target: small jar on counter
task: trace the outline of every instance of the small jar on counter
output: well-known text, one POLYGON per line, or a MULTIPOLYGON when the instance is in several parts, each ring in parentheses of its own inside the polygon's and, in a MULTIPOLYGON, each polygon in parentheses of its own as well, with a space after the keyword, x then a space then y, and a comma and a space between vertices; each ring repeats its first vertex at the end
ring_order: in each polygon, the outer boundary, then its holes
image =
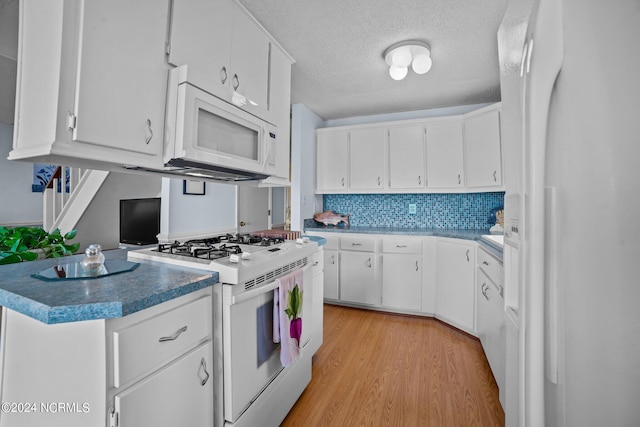
POLYGON ((85 250, 85 258, 81 262, 82 269, 86 272, 96 272, 100 271, 104 263, 105 258, 102 252, 101 245, 97 244, 92 244, 85 250))

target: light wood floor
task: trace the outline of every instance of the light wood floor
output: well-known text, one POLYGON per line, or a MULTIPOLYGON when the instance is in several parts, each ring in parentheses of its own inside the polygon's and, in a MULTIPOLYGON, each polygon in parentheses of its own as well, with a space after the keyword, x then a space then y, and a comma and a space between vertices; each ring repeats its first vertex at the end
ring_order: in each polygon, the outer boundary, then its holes
POLYGON ((504 426, 504 414, 498 399, 498 389, 478 340, 435 319, 391 314, 324 304, 324 343, 314 357, 312 380, 281 426, 309 427, 320 426, 435 426, 504 426))

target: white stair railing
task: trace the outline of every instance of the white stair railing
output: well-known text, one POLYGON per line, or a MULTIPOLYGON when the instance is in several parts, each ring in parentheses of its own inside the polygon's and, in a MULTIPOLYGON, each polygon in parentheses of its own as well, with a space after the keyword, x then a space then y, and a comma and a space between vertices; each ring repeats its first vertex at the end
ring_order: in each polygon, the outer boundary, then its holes
POLYGON ((48 231, 58 228, 64 233, 73 229, 108 176, 108 172, 64 166, 59 166, 54 173, 44 191, 43 202, 43 228, 48 231))

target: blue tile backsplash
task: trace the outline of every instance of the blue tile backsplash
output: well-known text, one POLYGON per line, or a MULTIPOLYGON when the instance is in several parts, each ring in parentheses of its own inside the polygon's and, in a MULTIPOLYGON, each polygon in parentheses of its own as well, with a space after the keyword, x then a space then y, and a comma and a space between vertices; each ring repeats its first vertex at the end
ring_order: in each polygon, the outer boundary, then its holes
POLYGON ((487 229, 491 227, 489 220, 492 209, 504 204, 504 192, 489 192, 487 193, 449 193, 443 194, 437 193, 415 194, 327 194, 323 196, 324 210, 331 210, 341 214, 350 214, 350 225, 355 226, 386 227, 408 227, 455 229, 487 229), (409 214, 409 204, 416 204, 416 214, 409 214))

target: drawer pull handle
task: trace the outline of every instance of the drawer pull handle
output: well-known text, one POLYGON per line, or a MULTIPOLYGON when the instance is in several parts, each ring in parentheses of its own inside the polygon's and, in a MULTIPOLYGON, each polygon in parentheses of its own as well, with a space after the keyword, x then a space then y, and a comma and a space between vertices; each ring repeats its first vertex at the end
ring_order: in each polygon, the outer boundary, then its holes
POLYGON ((352 246, 360 246, 363 244, 359 243, 352 243, 352 246))
POLYGON ((483 261, 482 264, 487 266, 490 264, 486 261, 483 261))
POLYGON ((159 338, 159 342, 163 342, 176 340, 183 332, 187 331, 187 326, 184 326, 181 328, 172 335, 159 338))
POLYGON ((406 245, 396 245, 396 248, 405 248, 408 246, 406 245))
POLYGON ((204 386, 207 382, 210 377, 210 376, 207 370, 206 363, 204 357, 201 360, 200 366, 202 369, 205 375, 205 378, 201 380, 201 385, 204 386))
POLYGON ((316 266, 318 266, 319 262, 317 261, 316 260, 313 264, 314 268, 316 266))

